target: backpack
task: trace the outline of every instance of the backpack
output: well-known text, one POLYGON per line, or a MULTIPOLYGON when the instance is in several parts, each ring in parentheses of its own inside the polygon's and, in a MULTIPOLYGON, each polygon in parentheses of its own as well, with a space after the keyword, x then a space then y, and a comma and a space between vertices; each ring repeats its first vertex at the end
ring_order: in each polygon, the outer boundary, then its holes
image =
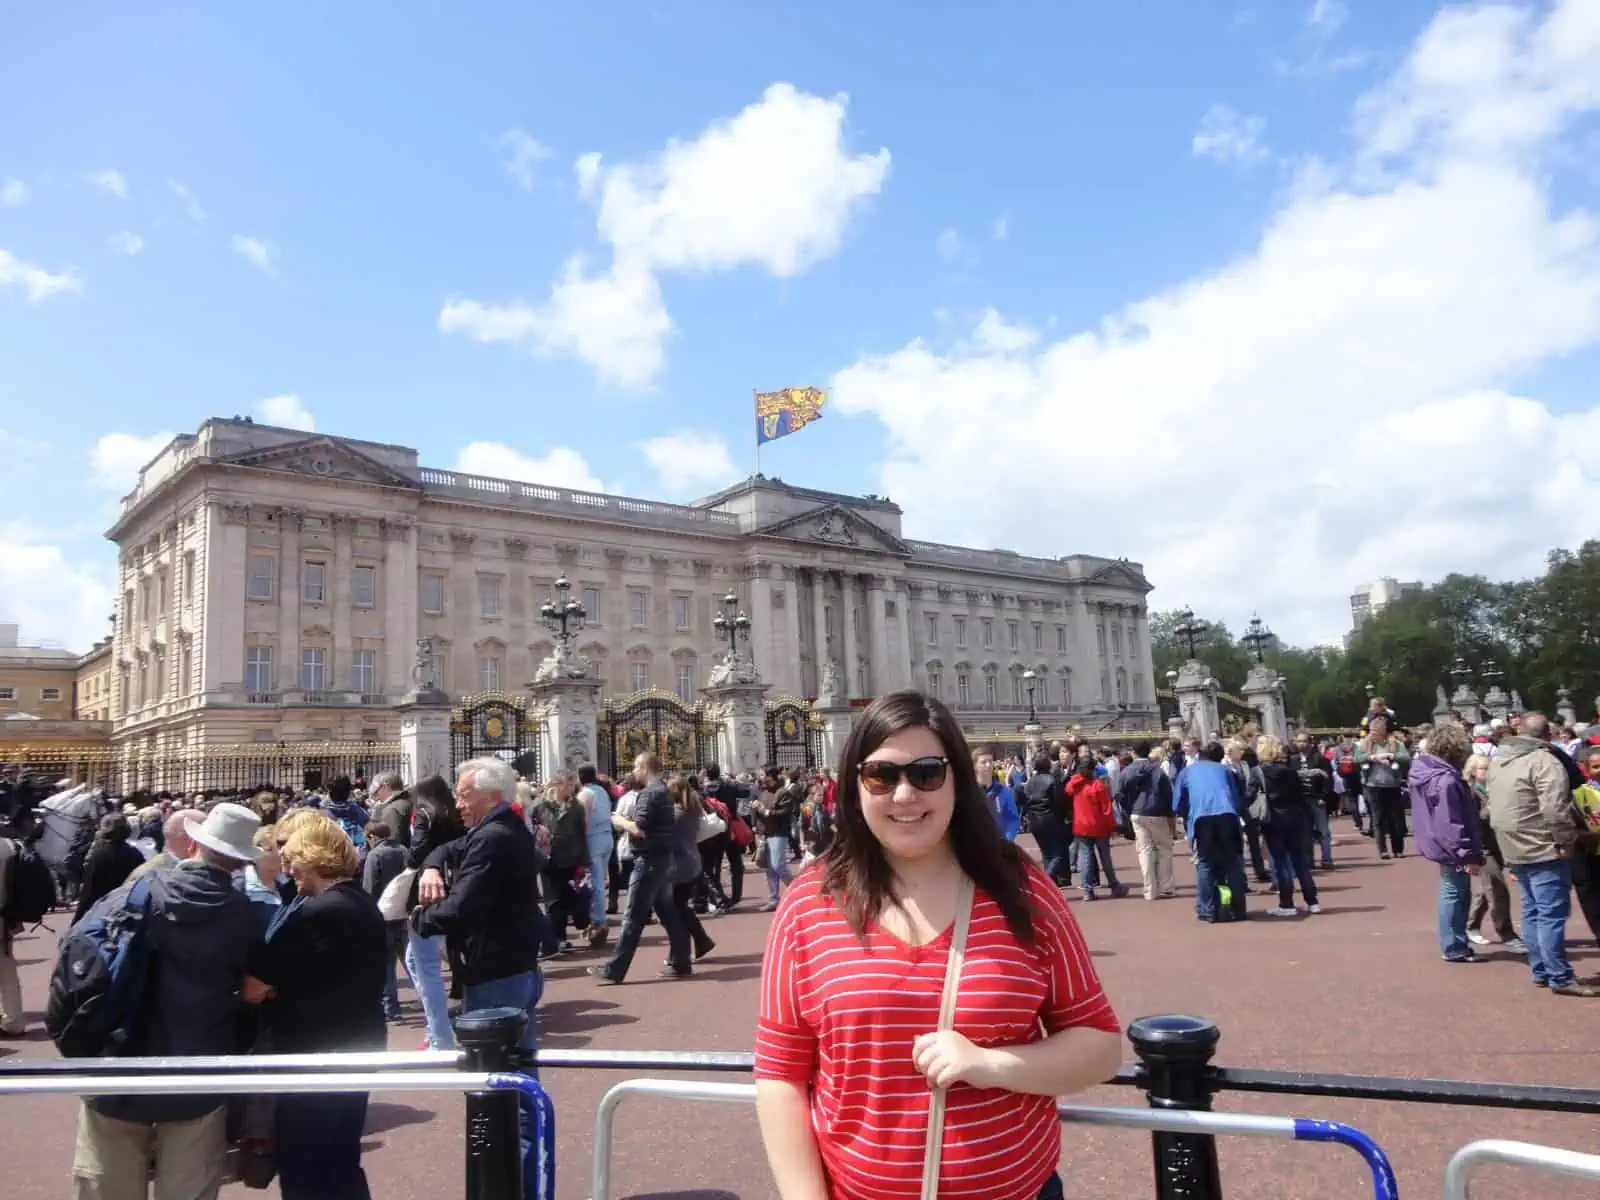
POLYGON ((358 852, 364 849, 366 845, 365 825, 357 820, 346 818, 337 818, 337 824, 347 835, 358 852))
POLYGON ((12 861, 8 900, 2 915, 8 929, 27 925, 38 925, 55 906, 57 896, 54 877, 49 866, 31 845, 14 841, 15 850, 12 861))
POLYGON ((46 1028, 62 1057, 115 1057, 124 1051, 142 1010, 153 959, 149 926, 152 919, 151 876, 143 876, 132 885, 121 907, 92 913, 72 927, 61 940, 57 963, 51 977, 45 1015, 46 1028))

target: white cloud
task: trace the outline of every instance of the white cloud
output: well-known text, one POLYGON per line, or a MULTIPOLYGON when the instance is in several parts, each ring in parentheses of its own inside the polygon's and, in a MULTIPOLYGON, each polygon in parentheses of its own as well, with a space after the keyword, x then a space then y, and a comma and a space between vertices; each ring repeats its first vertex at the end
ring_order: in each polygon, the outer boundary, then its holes
POLYGON ((1037 331, 1007 322, 994 308, 984 310, 973 333, 979 349, 1001 354, 1011 354, 1025 349, 1038 341, 1037 331))
POLYGON ((146 244, 143 238, 129 231, 124 230, 112 235, 108 240, 108 245, 114 252, 131 257, 137 255, 144 249, 146 244))
POLYGON ((269 276, 276 276, 279 252, 276 246, 270 242, 253 236, 235 235, 232 240, 232 249, 247 261, 269 276))
POLYGON ((457 455, 454 470, 464 473, 582 491, 601 492, 610 490, 594 475, 582 454, 568 447, 552 447, 543 456, 533 456, 502 443, 479 441, 464 446, 457 455))
POLYGON ((1180 603, 1239 622, 1255 608, 1289 639, 1334 639, 1348 627, 1347 590, 1370 577, 1432 578, 1454 569, 1507 578, 1539 571, 1547 549, 1592 537, 1592 501, 1600 476, 1589 447, 1600 434, 1600 405, 1563 413, 1507 385, 1540 365, 1600 343, 1600 221, 1588 210, 1557 207, 1546 167, 1568 125, 1600 108, 1600 20, 1592 3, 1566 2, 1543 21, 1509 19, 1497 8, 1448 10, 1433 21, 1394 78, 1362 103, 1348 162, 1322 165, 1317 182, 1290 189, 1249 253, 1170 289, 1129 304, 1094 327, 1005 356, 968 345, 942 351, 919 340, 847 366, 832 381, 832 401, 840 415, 874 415, 888 430, 881 488, 906 507, 909 534, 1038 552, 1125 554, 1145 562, 1160 605, 1180 603), (1069 430, 1077 444, 1120 448, 1112 460, 1042 490, 1025 474, 974 470, 972 454, 1002 428, 1069 430))
POLYGON ((638 448, 655 473, 666 494, 676 497, 709 492, 731 484, 739 476, 727 445, 721 437, 704 432, 684 431, 647 440, 638 444, 638 448))
POLYGON ((296 394, 283 394, 263 399, 255 406, 255 415, 265 423, 279 427, 310 432, 315 431, 316 425, 314 416, 296 394))
POLYGON ((959 231, 952 227, 947 227, 940 232, 935 240, 935 249, 940 258, 948 262, 954 262, 963 258, 966 253, 966 248, 959 231))
POLYGON ((95 481, 99 485, 120 495, 130 492, 137 482, 140 470, 156 457, 172 440, 175 435, 167 431, 150 435, 115 433, 104 435, 93 444, 90 451, 90 463, 95 481))
POLYGON ((69 553, 50 535, 20 522, 0 522, 0 620, 18 623, 25 639, 31 642, 51 642, 81 652, 109 633, 108 618, 113 603, 112 570, 109 563, 99 568, 85 566, 82 558, 69 553))
POLYGON ((1308 24, 1322 36, 1330 36, 1343 26, 1348 17, 1348 6, 1341 0, 1313 0, 1306 19, 1308 24))
POLYGON ((496 147, 502 156, 502 165, 507 174, 522 190, 532 192, 536 183, 535 168, 549 157, 550 152, 548 148, 520 128, 510 128, 497 138, 496 147))
POLYGON ((1219 162, 1250 162, 1269 157, 1261 138, 1265 123, 1262 117, 1245 115, 1224 104, 1215 104, 1204 114, 1192 140, 1191 149, 1194 156, 1209 158, 1219 162))
POLYGON ((1007 239, 1009 235, 1009 218, 1005 215, 1001 215, 992 222, 991 231, 993 239, 997 241, 1002 241, 1007 239))
POLYGON ((573 165, 581 195, 596 207, 598 234, 611 250, 611 266, 594 274, 576 257, 566 264, 545 305, 496 304, 461 298, 446 300, 439 321, 441 330, 573 356, 591 364, 607 384, 641 388, 660 374, 673 324, 662 299, 659 278, 666 272, 703 273, 754 265, 777 277, 792 277, 837 252, 850 219, 883 186, 889 167, 888 151, 850 156, 843 143, 847 97, 822 98, 802 93, 787 84, 775 84, 733 119, 714 122, 691 142, 672 141, 648 162, 606 166, 600 154, 584 154, 573 165))
POLYGON ((203 221, 207 219, 207 214, 195 195, 189 187, 180 181, 169 179, 165 182, 169 190, 190 219, 196 221, 203 221))
POLYGON ((124 200, 128 199, 129 191, 124 175, 114 169, 104 169, 87 174, 85 178, 91 186, 104 193, 124 200))
POLYGON ((54 295, 77 294, 83 291, 81 281, 71 269, 60 273, 53 273, 0 249, 0 288, 10 285, 20 287, 26 292, 31 303, 37 303, 54 295))
POLYGON ((0 206, 9 207, 20 207, 28 202, 30 192, 27 184, 20 180, 6 180, 0 187, 0 206))

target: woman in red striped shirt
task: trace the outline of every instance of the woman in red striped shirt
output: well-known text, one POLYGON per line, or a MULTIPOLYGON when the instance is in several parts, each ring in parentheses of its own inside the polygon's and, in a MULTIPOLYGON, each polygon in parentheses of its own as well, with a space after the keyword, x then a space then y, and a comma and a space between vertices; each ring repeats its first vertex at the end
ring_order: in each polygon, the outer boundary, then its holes
POLYGON ((1120 1029, 1068 906, 1053 883, 997 832, 959 724, 941 703, 913 691, 885 695, 863 713, 841 755, 834 842, 824 859, 798 877, 777 910, 764 957, 756 1052, 757 1109, 767 1153, 782 1200, 916 1200, 922 1189, 932 1088, 948 1089, 936 1195, 974 1200, 1051 1200, 1062 1195, 1055 1099, 1108 1079, 1120 1064, 1120 1029), (939 1031, 939 1009, 964 880, 973 884, 969 927, 951 1029, 939 1031))

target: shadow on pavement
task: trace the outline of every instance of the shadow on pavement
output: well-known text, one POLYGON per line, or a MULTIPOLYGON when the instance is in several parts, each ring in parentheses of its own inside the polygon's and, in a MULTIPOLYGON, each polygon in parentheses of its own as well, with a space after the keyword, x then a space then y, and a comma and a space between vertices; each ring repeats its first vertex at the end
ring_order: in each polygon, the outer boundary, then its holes
POLYGON ((607 1000, 579 998, 542 1003, 538 1009, 541 1036, 574 1036, 609 1026, 636 1023, 638 1016, 622 1010, 621 1005, 607 1000))
POLYGON ((363 1135, 367 1137, 412 1125, 426 1124, 436 1118, 438 1113, 408 1105, 389 1102, 369 1102, 363 1135))

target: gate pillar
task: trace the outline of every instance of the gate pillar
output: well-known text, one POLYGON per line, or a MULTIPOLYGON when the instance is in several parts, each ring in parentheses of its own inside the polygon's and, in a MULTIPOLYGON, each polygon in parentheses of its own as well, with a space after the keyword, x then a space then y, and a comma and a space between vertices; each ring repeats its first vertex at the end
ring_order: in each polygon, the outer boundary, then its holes
POLYGON ((407 786, 412 786, 422 779, 438 773, 454 785, 450 730, 451 706, 449 697, 435 688, 414 690, 396 707, 401 725, 400 741, 403 779, 407 786))
POLYGON ((597 763, 597 730, 601 681, 585 672, 577 673, 570 666, 562 673, 541 670, 540 677, 526 685, 533 701, 533 708, 542 716, 543 761, 551 766, 547 769, 574 769, 585 763, 597 763))
POLYGON ((743 771, 757 771, 765 765, 765 697, 770 687, 761 678, 752 658, 725 656, 712 670, 707 685, 701 691, 707 703, 707 712, 719 725, 717 742, 719 765, 730 776, 743 771))
POLYGON ((1179 707, 1179 716, 1183 722, 1185 735, 1197 738, 1204 742, 1221 734, 1221 724, 1217 703, 1217 686, 1210 676, 1209 666, 1195 659, 1190 659, 1180 667, 1173 688, 1179 707))
POLYGON ((814 711, 822 727, 822 765, 835 769, 839 766, 840 756, 853 728, 856 710, 844 705, 818 705, 814 711))
POLYGON ((1263 664, 1256 664, 1250 671, 1243 688, 1243 696, 1261 715, 1261 732, 1286 741, 1288 736, 1287 719, 1282 690, 1275 670, 1263 664))

